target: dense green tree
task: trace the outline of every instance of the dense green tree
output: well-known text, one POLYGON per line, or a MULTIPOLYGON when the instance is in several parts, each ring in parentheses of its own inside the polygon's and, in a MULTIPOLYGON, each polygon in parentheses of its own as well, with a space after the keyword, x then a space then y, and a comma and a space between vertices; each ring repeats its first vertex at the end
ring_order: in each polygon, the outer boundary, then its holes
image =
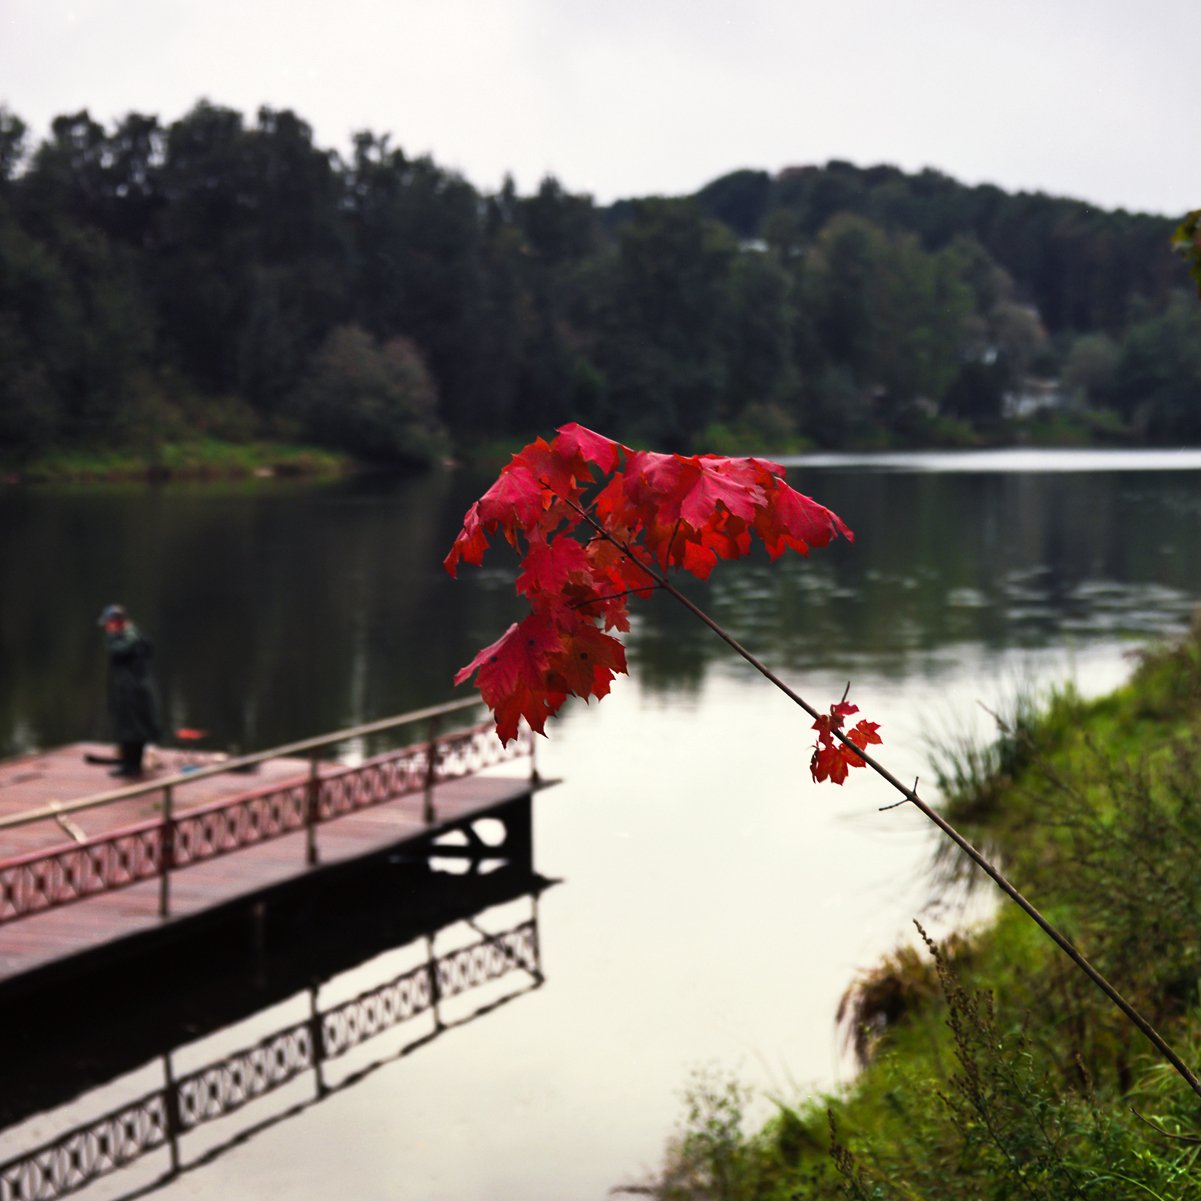
POLYGON ((1119 410, 1143 436, 1156 442, 1201 440, 1201 310, 1192 296, 1179 291, 1163 314, 1146 314, 1132 324, 1121 342, 1112 385, 1114 401, 1119 410))
POLYGON ((400 334, 413 339, 421 348, 438 383, 447 419, 457 428, 468 429, 481 424, 487 429, 488 383, 472 350, 480 334, 484 308, 481 211, 480 196, 461 176, 439 169, 428 156, 411 161, 386 138, 364 133, 356 136, 354 157, 345 182, 353 254, 357 321, 380 338, 400 334))
POLYGON ((887 407, 877 417, 892 425, 914 401, 938 401, 954 377, 966 348, 974 293, 963 277, 961 256, 950 250, 928 255, 913 235, 887 235, 882 228, 864 218, 843 214, 832 219, 815 239, 807 271, 807 300, 815 315, 816 342, 827 363, 848 375, 865 394, 873 395, 887 407))
POLYGON ((1014 280, 1017 299, 1036 306, 1049 331, 1103 329, 1112 334, 1127 322, 1131 298, 1139 296, 1162 308, 1179 278, 1167 246, 1173 224, 1169 219, 1123 212, 1104 212, 1082 202, 1028 193, 1008 195, 992 185, 965 186, 932 169, 910 175, 888 166, 861 168, 835 160, 826 165, 787 168, 774 179, 758 232, 766 237, 781 211, 791 214, 802 237, 813 240, 834 214, 845 213, 865 217, 889 232, 914 232, 927 250, 937 250, 959 237, 973 237, 1014 280))
POLYGON ((24 122, 4 106, 0 104, 0 188, 15 177, 23 165, 27 152, 28 129, 24 122))
POLYGON ((0 197, 0 446, 7 446, 20 457, 48 449, 62 435, 64 416, 61 395, 66 381, 57 377, 56 366, 62 367, 58 352, 71 336, 76 323, 66 278, 50 254, 22 230, 0 197))
POLYGON ((260 109, 256 127, 246 128, 238 113, 202 102, 168 130, 160 185, 167 206, 161 226, 156 276, 165 330, 190 376, 209 392, 240 394, 263 413, 272 413, 296 383, 312 348, 344 312, 349 259, 341 225, 341 186, 332 155, 314 147, 310 128, 291 112, 260 109))
POLYGON ((311 435, 326 444, 335 445, 367 458, 426 464, 445 454, 449 444, 437 413, 437 399, 433 383, 417 348, 406 338, 393 338, 381 346, 358 326, 340 326, 329 334, 315 357, 311 371, 292 401, 292 411, 311 435))
POLYGON ((632 221, 622 229, 614 262, 600 350, 600 363, 620 427, 645 434, 650 441, 665 439, 684 447, 718 415, 726 390, 723 332, 728 325, 730 272, 737 250, 732 238, 719 224, 705 219, 690 201, 654 199, 639 203, 632 221))
POLYGON ((979 426, 994 427, 1002 417, 1006 380, 1004 371, 995 361, 971 360, 963 364, 942 399, 942 410, 947 414, 979 426))
POLYGON ((33 232, 52 239, 61 227, 83 225, 103 227, 106 211, 105 153, 107 140, 103 126, 93 120, 85 109, 77 113, 56 117, 52 123, 50 137, 41 143, 34 154, 29 174, 18 194, 22 214, 33 232))
POLYGON ((901 409, 916 400, 937 401, 955 376, 964 353, 968 318, 973 311, 973 292, 959 274, 957 257, 946 252, 927 254, 914 236, 893 237, 876 288, 872 289, 869 321, 873 332, 868 371, 889 398, 894 409, 901 409))
POLYGON ((69 442, 152 441, 170 426, 248 436, 283 429, 306 404, 310 431, 383 457, 431 458, 438 428, 425 401, 409 412, 397 397, 436 394, 439 418, 460 442, 533 433, 573 418, 643 441, 689 447, 720 422, 732 439, 789 441, 797 430, 825 444, 925 437, 939 412, 997 431, 1002 396, 1032 375, 1055 375, 1094 405, 1115 406, 1134 429, 1154 438, 1195 437, 1197 385, 1189 315, 1168 300, 1182 273, 1168 246, 1169 222, 1055 198, 961 185, 940 173, 836 162, 780 172, 732 171, 688 199, 627 200, 602 209, 548 177, 526 197, 510 181, 489 196, 427 157, 411 159, 385 136, 359 133, 347 160, 314 144, 311 128, 293 111, 261 108, 253 119, 204 101, 165 128, 155 116, 132 112, 106 129, 84 110, 58 117, 36 147, 17 116, 0 107, 0 450, 9 458, 69 442), (339 405, 355 414, 341 427, 339 405))
POLYGON ((832 362, 846 367, 856 374, 858 368, 866 369, 872 355, 874 288, 889 256, 889 248, 882 230, 864 218, 843 213, 830 220, 821 230, 813 245, 808 269, 811 302, 814 306, 816 326, 824 355, 832 362))
POLYGON ((542 180, 536 193, 526 199, 514 198, 514 216, 523 234, 529 254, 537 261, 555 267, 580 260, 594 251, 597 234, 594 206, 590 197, 569 194, 552 175, 542 180))
POLYGON ((695 199, 702 213, 727 225, 741 239, 752 239, 758 236, 764 219, 771 192, 772 181, 768 172, 753 170, 740 170, 723 176, 707 185, 697 193, 695 199))
POLYGON ((1047 336, 1037 312, 1028 306, 1002 301, 987 314, 987 320, 990 343, 1005 386, 1010 387, 1018 383, 1031 367, 1046 340, 1047 336))
POLYGON ((1118 363, 1119 349, 1112 339, 1104 333, 1094 333, 1081 336, 1074 340, 1065 360, 1062 375, 1063 384, 1080 401, 1094 407, 1106 406, 1110 401, 1118 363))
POLYGON ((800 416, 797 411, 799 386, 792 341, 795 322, 793 293, 794 279, 774 254, 753 252, 739 255, 732 265, 730 289, 730 313, 724 336, 727 345, 726 400, 722 416, 728 419, 751 405, 775 405, 800 416))

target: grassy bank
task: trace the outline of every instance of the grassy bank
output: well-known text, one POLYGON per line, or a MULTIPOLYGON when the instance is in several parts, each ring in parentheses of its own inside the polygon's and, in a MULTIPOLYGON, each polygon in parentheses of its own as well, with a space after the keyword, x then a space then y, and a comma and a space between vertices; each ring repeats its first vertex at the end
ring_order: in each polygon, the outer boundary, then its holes
MULTIPOLYGON (((671 1149, 662 1177, 644 1190, 662 1198, 923 1199, 1201 1198, 1201 1100, 1087 978, 1008 901, 990 929, 943 945, 905 947, 854 984, 844 1003, 844 1027, 866 1066, 848 1093, 780 1107, 764 1129, 742 1128, 743 1091, 734 1083, 701 1082, 692 1092, 685 1129, 671 1149)), ((1143 1013, 1195 1071, 1201 1062, 1201 725, 1201 621, 1178 644, 1148 652, 1127 687, 1091 703, 1066 690, 1037 710, 1025 704, 1011 717, 994 747, 959 754, 943 766, 951 821, 1000 860, 1006 873, 1143 1013)))
POLYGON ((0 466, 0 476, 8 483, 34 483, 58 481, 117 481, 183 479, 232 479, 259 476, 311 476, 336 474, 356 469, 356 461, 342 452, 302 445, 269 441, 234 442, 205 437, 161 443, 148 450, 125 447, 91 447, 51 452, 30 461, 0 466))

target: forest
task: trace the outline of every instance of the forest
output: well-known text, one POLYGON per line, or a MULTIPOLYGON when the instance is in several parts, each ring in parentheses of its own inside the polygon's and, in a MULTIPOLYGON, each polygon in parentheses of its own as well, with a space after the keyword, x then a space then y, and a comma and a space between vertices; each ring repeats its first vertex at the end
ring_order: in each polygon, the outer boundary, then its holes
POLYGON ((1201 442, 1201 312, 1171 242, 1174 219, 1098 209, 1080 201, 961 184, 941 173, 834 162, 779 171, 736 170, 689 196, 635 198, 603 207, 547 178, 528 196, 508 181, 492 195, 426 156, 411 158, 385 134, 358 132, 346 154, 315 145, 311 127, 293 111, 261 108, 253 119, 202 100, 173 124, 134 112, 106 128, 84 112, 60 116, 39 142, 17 114, 0 108, 0 460, 15 468, 67 447, 130 446, 151 457, 160 445, 187 438, 301 441, 381 462, 424 464, 575 420, 636 444, 726 450, 994 444, 1019 439, 1153 444, 1201 442))

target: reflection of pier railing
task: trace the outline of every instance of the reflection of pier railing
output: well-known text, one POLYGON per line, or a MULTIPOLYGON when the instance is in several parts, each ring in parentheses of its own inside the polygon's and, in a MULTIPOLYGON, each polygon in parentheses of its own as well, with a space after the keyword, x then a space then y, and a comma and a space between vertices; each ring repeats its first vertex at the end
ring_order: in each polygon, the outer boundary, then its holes
POLYGON ((318 862, 316 831, 320 825, 400 798, 421 795, 420 823, 434 823, 434 787, 523 754, 533 754, 528 734, 503 749, 488 722, 440 735, 437 724, 444 716, 475 704, 468 700, 411 713, 276 748, 168 778, 0 819, 0 829, 51 819, 148 794, 160 794, 160 815, 69 844, 0 859, 0 924, 157 878, 160 882, 160 914, 169 914, 169 880, 174 872, 291 834, 305 832, 307 863, 318 862), (269 760, 307 755, 309 769, 281 782, 177 811, 177 792, 187 786, 225 773, 249 770, 269 760), (321 762, 319 751, 414 722, 428 722, 428 735, 422 742, 370 758, 354 767, 321 762))
POLYGON ((327 1009, 320 1008, 317 985, 308 989, 309 1015, 201 1068, 175 1076, 172 1052, 162 1055, 163 1085, 0 1164, 0 1201, 54 1201, 164 1148, 170 1157, 167 1169, 156 1181, 125 1196, 155 1189, 186 1170, 205 1164, 251 1135, 350 1086, 380 1067, 542 984, 535 891, 529 894, 534 911, 530 919, 436 956, 431 935, 427 940, 427 959, 404 973, 327 1009), (242 1109, 310 1073, 315 1081, 312 1097, 211 1148, 191 1162, 184 1162, 185 1136, 204 1125, 242 1109), (401 1050, 364 1066, 333 1085, 326 1080, 323 1067, 380 1035, 428 1012, 433 1027, 401 1050), (519 971, 532 981, 526 988, 496 998, 463 1016, 448 1020, 442 1009, 447 1002, 519 971))

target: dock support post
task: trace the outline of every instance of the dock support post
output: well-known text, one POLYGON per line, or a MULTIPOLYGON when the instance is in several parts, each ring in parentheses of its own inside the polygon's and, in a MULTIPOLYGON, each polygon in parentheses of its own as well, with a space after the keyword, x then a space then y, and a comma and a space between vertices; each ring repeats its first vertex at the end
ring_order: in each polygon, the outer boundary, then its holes
POLYGON ((435 716, 431 718, 429 724, 423 810, 423 820, 425 824, 432 824, 435 818, 433 802, 433 790, 436 778, 438 746, 439 719, 435 716))
POLYGON ((318 862, 318 851, 316 838, 319 792, 319 762, 315 752, 310 760, 310 768, 306 799, 306 861, 309 866, 315 866, 318 862))
POLYGON ((532 918, 532 933, 531 937, 534 965, 531 974, 538 984, 545 983, 545 978, 542 972, 538 917, 539 900, 538 894, 534 893, 531 898, 532 918))
POLYGON ((426 933, 427 959, 426 969, 428 977, 430 990, 430 1000, 435 1032, 440 1032, 445 1029, 442 1017, 440 1003, 442 999, 442 992, 438 968, 438 962, 435 950, 434 932, 426 933))
POLYGON ((170 873, 174 860, 173 786, 168 784, 163 788, 162 819, 160 838, 160 887, 159 910, 160 918, 169 917, 170 873))
POLYGON ((324 1025, 318 1002, 318 986, 314 981, 308 989, 309 1007, 308 1023, 312 1062, 315 1075, 317 1095, 319 1099, 325 1097, 329 1091, 325 1081, 323 1066, 325 1059, 324 1025))
POLYGON ((528 794, 509 805, 501 819, 505 828, 505 835, 502 848, 510 864, 519 867, 525 871, 532 871, 533 859, 533 831, 532 794, 528 794))
POLYGON ((183 1132, 180 1091, 174 1075, 170 1050, 162 1054, 166 1127, 170 1161, 169 1180, 179 1176, 181 1166, 179 1142, 180 1136, 183 1132))

